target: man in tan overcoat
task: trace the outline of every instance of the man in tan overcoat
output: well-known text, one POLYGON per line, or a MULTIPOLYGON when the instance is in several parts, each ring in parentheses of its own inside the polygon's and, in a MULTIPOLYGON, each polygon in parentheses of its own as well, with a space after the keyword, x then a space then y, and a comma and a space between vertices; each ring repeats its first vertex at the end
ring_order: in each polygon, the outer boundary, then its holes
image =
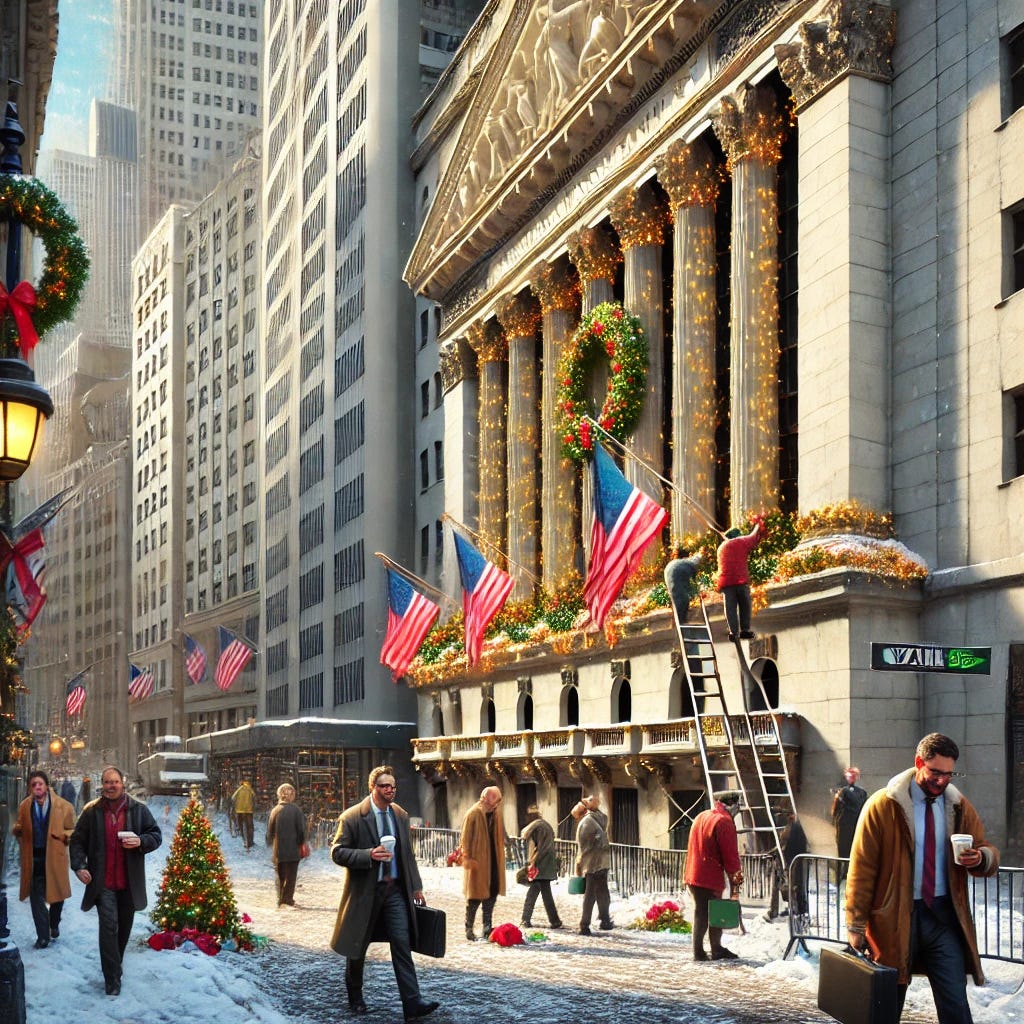
POLYGON ((498 786, 484 787, 477 803, 471 808, 464 819, 460 844, 463 852, 464 892, 467 901, 466 916, 466 938, 473 942, 476 938, 474 928, 477 911, 483 905, 483 938, 488 939, 493 926, 493 912, 497 897, 505 894, 505 845, 506 835, 500 807, 502 796, 498 786))
POLYGON ((40 769, 29 775, 29 795, 20 804, 12 831, 20 845, 20 901, 29 898, 37 936, 34 948, 42 949, 59 936, 59 927, 64 901, 71 896, 68 843, 75 826, 75 815, 73 806, 50 789, 48 776, 40 769))

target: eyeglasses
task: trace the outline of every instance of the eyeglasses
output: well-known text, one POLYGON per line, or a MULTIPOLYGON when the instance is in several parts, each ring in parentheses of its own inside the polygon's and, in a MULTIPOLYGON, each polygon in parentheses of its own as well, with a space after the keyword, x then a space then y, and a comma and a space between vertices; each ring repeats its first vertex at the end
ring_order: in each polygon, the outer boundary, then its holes
POLYGON ((385 790, 396 790, 398 787, 394 784, 386 784, 376 783, 374 787, 385 790))
POLYGON ((965 778, 967 773, 958 772, 954 771, 950 772, 945 772, 934 769, 926 765, 925 768, 931 778, 937 781, 965 778))

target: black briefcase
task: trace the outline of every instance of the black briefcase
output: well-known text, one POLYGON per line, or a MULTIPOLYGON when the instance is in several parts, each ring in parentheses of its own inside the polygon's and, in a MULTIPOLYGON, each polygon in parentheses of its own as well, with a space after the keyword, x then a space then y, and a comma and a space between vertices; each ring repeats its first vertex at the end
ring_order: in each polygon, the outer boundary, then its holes
POLYGON ((430 957, 443 958, 446 952, 446 916, 443 910, 415 903, 414 909, 417 933, 417 937, 412 947, 413 951, 430 957))
POLYGON ((895 1024, 898 1020, 897 969, 874 962, 848 946, 841 951, 825 948, 821 950, 818 993, 818 1008, 842 1024, 895 1024))

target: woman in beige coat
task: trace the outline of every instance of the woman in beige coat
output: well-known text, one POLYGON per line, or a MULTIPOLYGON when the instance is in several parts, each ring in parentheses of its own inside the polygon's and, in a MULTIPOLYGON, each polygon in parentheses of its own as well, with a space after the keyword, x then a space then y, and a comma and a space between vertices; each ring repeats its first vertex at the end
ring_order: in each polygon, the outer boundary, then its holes
POLYGON ((51 940, 58 937, 64 900, 71 897, 68 843, 75 824, 74 807, 49 789, 49 780, 45 772, 38 770, 29 775, 29 795, 20 803, 12 832, 20 843, 20 901, 29 897, 37 936, 34 948, 46 948, 51 940))

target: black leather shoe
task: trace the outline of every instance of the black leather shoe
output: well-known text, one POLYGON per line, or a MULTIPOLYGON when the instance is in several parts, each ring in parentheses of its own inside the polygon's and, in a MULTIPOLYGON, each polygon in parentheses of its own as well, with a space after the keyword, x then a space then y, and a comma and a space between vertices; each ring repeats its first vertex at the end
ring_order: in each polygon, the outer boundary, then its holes
POLYGON ((739 633, 739 638, 742 640, 750 640, 755 638, 755 632, 750 630, 746 630, 739 633))
POLYGON ((51 940, 57 939, 59 936, 59 927, 53 926, 50 930, 50 936, 51 940))
POLYGON ((119 996, 121 992, 121 983, 119 979, 114 981, 107 981, 105 984, 105 990, 107 995, 112 996, 119 996))
POLYGON ((581 935, 588 936, 592 934, 590 927, 585 925, 581 925, 578 930, 578 933, 581 935))
POLYGON ((724 947, 712 951, 712 960, 733 960, 738 959, 738 955, 734 952, 724 947))
POLYGON ((605 931, 612 930, 616 927, 613 921, 609 920, 600 924, 600 929, 605 931))
POLYGON ((352 1014, 361 1015, 368 1013, 368 1008, 361 994, 359 995, 350 995, 348 999, 349 1010, 352 1014))
POLYGON ((403 1003, 405 1021, 411 1021, 420 1019, 429 1015, 439 1008, 440 1003, 436 1001, 427 1002, 420 998, 417 998, 403 1003))
POLYGON ((49 943, 49 939, 37 939, 34 944, 33 948, 38 949, 44 949, 48 947, 49 943))
POLYGON ((693 960, 700 962, 705 962, 709 960, 708 954, 702 948, 695 948, 693 952, 693 960))

